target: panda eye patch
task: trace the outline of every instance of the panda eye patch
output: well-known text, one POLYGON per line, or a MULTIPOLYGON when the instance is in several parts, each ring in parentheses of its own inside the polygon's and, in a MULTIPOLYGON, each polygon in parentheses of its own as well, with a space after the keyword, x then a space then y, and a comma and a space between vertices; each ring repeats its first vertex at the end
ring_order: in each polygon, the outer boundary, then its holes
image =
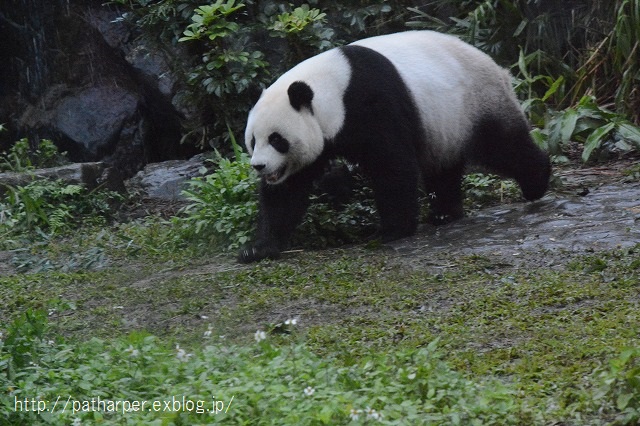
POLYGON ((290 145, 288 139, 283 138, 279 133, 275 132, 270 135, 268 140, 270 145, 279 152, 283 154, 288 153, 290 145))
POLYGON ((255 150, 255 146, 256 142, 255 136, 253 136, 250 143, 252 151, 253 150, 255 150))

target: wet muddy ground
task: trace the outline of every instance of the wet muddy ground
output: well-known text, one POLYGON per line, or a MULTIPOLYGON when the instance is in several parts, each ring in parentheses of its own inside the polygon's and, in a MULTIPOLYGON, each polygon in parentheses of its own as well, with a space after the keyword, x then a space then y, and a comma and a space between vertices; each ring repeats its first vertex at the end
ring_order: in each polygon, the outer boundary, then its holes
POLYGON ((513 265, 534 264, 541 266, 552 266, 563 263, 563 259, 594 251, 633 247, 640 242, 640 182, 625 182, 620 175, 613 170, 573 170, 562 177, 563 185, 560 191, 552 192, 536 202, 504 205, 484 209, 469 217, 448 225, 436 227, 425 224, 414 237, 392 243, 391 247, 406 261, 415 267, 420 266, 438 265, 440 259, 457 254, 491 256, 513 265))

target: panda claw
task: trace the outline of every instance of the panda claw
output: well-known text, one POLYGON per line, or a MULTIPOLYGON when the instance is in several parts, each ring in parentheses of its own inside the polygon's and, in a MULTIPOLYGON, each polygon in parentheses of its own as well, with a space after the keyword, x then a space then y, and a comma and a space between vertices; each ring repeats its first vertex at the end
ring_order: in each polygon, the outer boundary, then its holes
POLYGON ((260 261, 266 258, 275 259, 279 258, 280 252, 276 249, 268 247, 259 248, 255 246, 253 247, 241 250, 238 257, 238 262, 243 263, 250 263, 260 261))
POLYGON ((257 257, 257 253, 255 247, 251 247, 250 249, 243 249, 240 253, 239 258, 238 256, 238 261, 242 263, 250 263, 258 260, 257 257))

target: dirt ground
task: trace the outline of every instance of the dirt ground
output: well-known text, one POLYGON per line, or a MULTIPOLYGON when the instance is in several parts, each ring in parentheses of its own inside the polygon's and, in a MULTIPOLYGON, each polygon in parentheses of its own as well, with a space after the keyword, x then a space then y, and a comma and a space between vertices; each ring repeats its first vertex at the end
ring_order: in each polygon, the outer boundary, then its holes
POLYGON ((579 254, 597 251, 632 247, 640 242, 640 182, 628 178, 623 172, 638 163, 638 159, 628 159, 603 166, 584 168, 568 168, 556 171, 557 186, 540 200, 530 203, 515 203, 486 208, 469 217, 442 227, 424 225, 414 237, 396 242, 391 245, 407 262, 416 266, 439 265, 434 259, 446 254, 489 255, 515 266, 523 266, 529 264, 552 267, 562 265, 565 260, 579 254))
MULTIPOLYGON (((640 157, 636 156, 592 167, 570 166, 554 169, 554 187, 540 200, 530 203, 520 202, 484 208, 457 222, 443 226, 422 225, 413 237, 394 242, 388 246, 399 255, 400 261, 412 267, 431 269, 447 264, 446 258, 452 255, 486 255, 515 267, 530 265, 554 267, 564 264, 570 257, 587 252, 629 247, 640 243, 640 181, 625 174, 627 170, 640 162, 640 157)), ((159 205, 155 202, 149 205, 138 205, 135 216, 152 213, 169 216, 178 210, 174 203, 159 205)), ((11 264, 13 253, 0 251, 0 276, 14 274, 15 270, 11 264)), ((217 257, 212 269, 236 269, 231 259, 228 264, 217 257)), ((284 257, 290 257, 298 255, 294 253, 284 257)))

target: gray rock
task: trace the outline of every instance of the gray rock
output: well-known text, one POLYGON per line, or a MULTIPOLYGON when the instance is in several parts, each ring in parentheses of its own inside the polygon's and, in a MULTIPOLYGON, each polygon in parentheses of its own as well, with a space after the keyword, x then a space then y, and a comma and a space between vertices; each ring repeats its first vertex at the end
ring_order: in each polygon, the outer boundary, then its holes
POLYGON ((174 88, 177 83, 177 79, 171 70, 170 64, 168 59, 162 50, 148 46, 142 39, 137 45, 132 48, 125 58, 138 73, 148 86, 154 88, 169 100, 175 93, 174 88))
POLYGON ((181 192, 186 187, 185 182, 189 179, 201 175, 204 168, 206 169, 205 156, 201 154, 186 160, 173 160, 162 162, 149 164, 132 178, 124 183, 129 193, 139 194, 141 198, 150 199, 156 199, 168 201, 180 201, 185 199, 181 192))
POLYGON ((123 88, 115 86, 99 86, 86 89, 74 95, 64 98, 57 106, 52 123, 59 132, 76 143, 83 146, 91 155, 96 156, 102 150, 117 143, 125 124, 132 121, 138 111, 139 99, 137 95, 123 88))
POLYGON ((0 173, 0 194, 4 193, 7 186, 13 187, 26 185, 35 180, 42 179, 61 180, 68 184, 84 184, 89 190, 97 187, 105 167, 103 163, 99 162, 94 162, 90 163, 75 163, 52 168, 41 169, 25 172, 14 172, 0 173))

